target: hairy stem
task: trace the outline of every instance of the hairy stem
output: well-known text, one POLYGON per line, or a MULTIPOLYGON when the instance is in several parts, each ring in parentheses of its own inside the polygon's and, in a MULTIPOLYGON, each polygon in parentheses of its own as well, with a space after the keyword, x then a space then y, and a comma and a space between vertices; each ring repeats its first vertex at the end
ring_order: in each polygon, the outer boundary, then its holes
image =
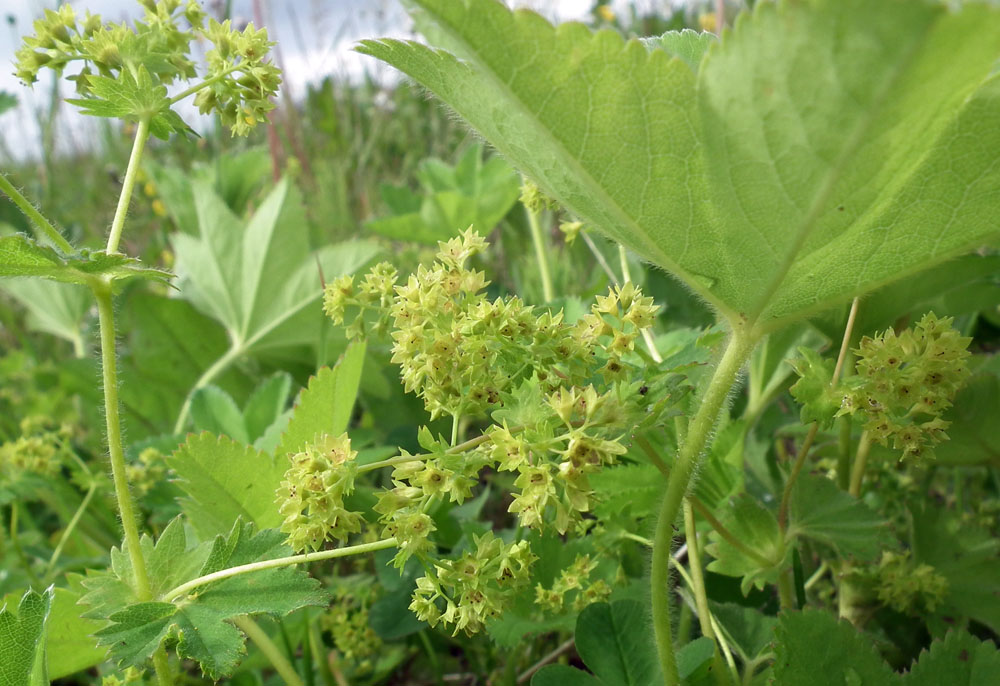
POLYGON ((736 380, 740 369, 749 356, 756 341, 755 337, 741 329, 733 332, 723 356, 719 362, 689 426, 687 436, 672 468, 666 491, 657 521, 651 569, 651 599, 654 628, 658 653, 666 686, 678 686, 679 680, 671 633, 669 572, 669 562, 675 522, 695 469, 717 419, 736 380))
MULTIPOLYGON (((133 570, 136 595, 139 601, 150 601, 152 597, 145 561, 141 551, 138 527, 126 473, 126 469, 121 430, 118 390, 115 331, 111 284, 108 280, 94 279, 90 284, 98 305, 106 427, 106 435, 115 494, 126 545, 133 570)), ((173 682, 165 649, 162 644, 153 655, 154 667, 160 686, 171 686, 173 682)))
POLYGON ((149 136, 150 119, 147 115, 139 120, 132 149, 126 170, 118 203, 109 234, 106 250, 109 254, 117 252, 130 203, 145 144, 149 136))
POLYGON ((294 668, 281 651, 262 628, 252 619, 246 616, 240 616, 233 619, 234 624, 247 635, 268 660, 287 686, 303 686, 303 682, 294 668))
POLYGON ((166 602, 170 602, 194 589, 206 584, 243 574, 270 569, 349 556, 355 554, 362 554, 376 551, 396 546, 397 542, 396 538, 387 538, 379 541, 351 546, 255 562, 217 571, 194 579, 178 586, 163 595, 162 600, 166 602))
POLYGON ((537 260, 540 275, 542 282, 543 296, 546 303, 551 302, 554 298, 554 291, 546 251, 546 247, 542 231, 539 220, 539 213, 527 207, 525 207, 537 260))
POLYGON ((777 582, 779 597, 779 604, 781 609, 788 610, 795 609, 796 605, 794 588, 792 576, 790 568, 785 568, 779 573, 777 582))
POLYGON ((137 598, 142 602, 152 599, 145 562, 141 553, 138 526, 127 479, 120 421, 115 341, 115 324, 110 283, 102 280, 93 282, 91 286, 98 304, 106 426, 106 433, 115 495, 124 533, 125 541, 135 577, 137 598))
POLYGON ((4 175, 0 172, 0 188, 11 200, 44 234, 50 241, 64 253, 69 254, 74 253, 74 248, 61 234, 40 212, 4 175))

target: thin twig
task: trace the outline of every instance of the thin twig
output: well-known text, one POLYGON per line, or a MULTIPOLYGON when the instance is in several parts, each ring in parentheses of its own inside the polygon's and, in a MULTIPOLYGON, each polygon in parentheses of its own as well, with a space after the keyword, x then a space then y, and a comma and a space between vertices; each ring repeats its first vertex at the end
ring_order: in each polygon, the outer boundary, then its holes
POLYGON ((520 684, 527 683, 530 678, 540 669, 556 659, 575 645, 575 638, 570 638, 519 675, 516 683, 520 684))

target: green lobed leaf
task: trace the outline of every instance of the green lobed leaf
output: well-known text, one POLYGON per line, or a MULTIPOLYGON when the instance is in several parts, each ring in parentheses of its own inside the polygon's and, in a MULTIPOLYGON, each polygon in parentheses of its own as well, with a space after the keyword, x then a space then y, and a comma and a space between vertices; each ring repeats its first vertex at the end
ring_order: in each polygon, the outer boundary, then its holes
POLYGON ((807 609, 800 612, 786 612, 780 616, 776 633, 774 674, 776 683, 785 686, 889 686, 897 682, 897 677, 877 653, 871 641, 846 621, 838 619, 830 613, 815 609, 807 609))
POLYGON ((112 657, 122 665, 141 665, 169 634, 178 634, 177 652, 180 656, 197 661, 206 676, 214 680, 231 674, 246 651, 244 635, 229 622, 235 617, 265 613, 281 617, 304 606, 327 604, 329 597, 316 580, 294 567, 271 568, 227 578, 197 587, 191 594, 168 601, 161 599, 170 591, 186 581, 232 567, 285 556, 290 553, 280 532, 271 528, 254 534, 254 524, 237 520, 227 535, 206 543, 188 543, 183 523, 179 517, 171 521, 154 545, 147 535, 142 541, 154 599, 140 602, 136 599, 130 564, 122 551, 112 550, 112 570, 89 576, 83 583, 91 591, 80 602, 92 606, 88 616, 106 618, 110 624, 96 633, 99 643, 110 647, 112 657))
POLYGON ((788 530, 789 535, 800 536, 834 547, 839 553, 865 561, 872 561, 878 558, 883 551, 896 545, 887 522, 863 502, 843 491, 830 479, 813 475, 801 475, 794 487, 790 501, 790 522, 788 530))
POLYGON ((776 582, 779 571, 787 551, 775 515, 754 498, 745 493, 734 497, 720 518, 728 530, 749 549, 755 551, 774 563, 767 565, 736 547, 713 531, 710 535, 711 541, 706 547, 706 551, 715 559, 707 565, 707 570, 728 576, 742 577, 741 588, 745 596, 753 585, 763 589, 764 584, 776 582))
POLYGON ((322 297, 321 274, 328 280, 360 269, 377 254, 378 248, 373 242, 351 241, 310 252, 305 214, 298 191, 285 179, 272 189, 248 221, 237 217, 208 183, 194 183, 193 194, 200 235, 181 233, 172 235, 181 294, 200 310, 219 321, 226 328, 234 349, 242 355, 317 343, 323 319, 315 307, 322 297))
POLYGON ((20 599, 16 611, 5 602, 0 609, 0 686, 45 686, 49 683, 45 663, 45 640, 46 624, 50 613, 53 597, 52 587, 40 593, 29 589, 20 599))
MULTIPOLYGON (((106 649, 97 647, 93 634, 103 627, 103 623, 82 618, 83 608, 78 604, 81 594, 78 575, 70 575, 70 588, 54 588, 50 612, 46 623, 45 638, 45 650, 48 678, 55 680, 99 664, 106 659, 106 649)), ((16 602, 21 594, 8 593, 2 601, 9 605, 16 602)))
POLYGON ((343 355, 333 367, 323 367, 311 378, 307 387, 300 394, 295 404, 291 420, 274 454, 280 458, 299 451, 321 434, 337 436, 346 431, 358 392, 364 363, 366 346, 362 341, 351 344, 343 355))
POLYGON ((119 254, 108 254, 103 251, 82 250, 78 254, 67 256, 22 234, 0 237, 0 277, 21 276, 35 276, 68 283, 86 284, 93 278, 103 276, 118 280, 136 277, 167 281, 173 276, 168 272, 143 265, 138 259, 119 254))
POLYGON ((598 603, 590 605, 581 612, 578 619, 575 637, 577 652, 590 670, 607 686, 650 686, 660 681, 659 664, 648 623, 648 612, 641 603, 631 600, 622 600, 611 603, 598 603))
POLYGON ((929 3, 858 0, 816 0, 794 3, 758 3, 704 58, 696 76, 685 62, 607 31, 593 33, 578 23, 553 27, 535 13, 509 10, 495 0, 409 0, 418 27, 440 50, 397 40, 364 41, 358 50, 389 62, 434 92, 547 192, 587 222, 679 277, 732 321, 744 317, 767 330, 952 257, 997 235, 994 206, 1000 175, 994 161, 1000 151, 1000 78, 989 75, 1000 51, 1000 10, 966 3, 959 11, 929 3))
POLYGON ((423 197, 413 194, 405 187, 383 187, 382 193, 389 206, 394 209, 394 216, 377 219, 366 224, 366 228, 382 235, 399 240, 423 242, 433 245, 451 238, 471 225, 484 234, 490 232, 516 204, 520 193, 520 180, 507 163, 498 156, 482 161, 482 146, 477 144, 469 147, 454 167, 433 159, 423 161, 417 173, 426 192, 423 197))
POLYGON ((877 653, 870 639, 848 623, 820 610, 811 609, 800 612, 785 613, 779 619, 775 644, 776 658, 774 666, 775 683, 785 686, 925 686, 991 686, 1000 672, 1000 653, 993 643, 980 641, 964 631, 950 631, 943 640, 936 640, 919 657, 908 673, 901 675, 893 672, 877 653))
POLYGON ((278 459, 226 437, 204 433, 190 436, 166 461, 178 476, 178 485, 188 496, 180 502, 194 529, 204 538, 227 532, 238 517, 263 529, 279 526, 282 520, 275 502, 275 494, 288 466, 286 459, 278 459))
POLYGON ((964 631, 952 631, 941 641, 934 641, 927 651, 922 652, 916 663, 902 681, 905 686, 937 686, 943 684, 950 686, 989 686, 995 682, 1000 674, 1000 652, 992 642, 980 641, 964 631))

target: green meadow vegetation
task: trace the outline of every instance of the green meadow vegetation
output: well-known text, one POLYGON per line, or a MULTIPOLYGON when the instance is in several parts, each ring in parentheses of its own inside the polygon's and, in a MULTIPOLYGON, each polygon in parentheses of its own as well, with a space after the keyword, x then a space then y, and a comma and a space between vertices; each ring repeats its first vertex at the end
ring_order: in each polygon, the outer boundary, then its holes
MULTIPOLYGON (((281 51, 264 28, 213 15, 196 0, 141 0, 142 20, 111 23, 75 4, 47 11, 24 33, 13 68, 26 87, 54 72, 39 158, 15 163, 6 142, 0 152, 0 686, 480 684, 550 686, 991 686, 1000 672, 1000 9, 994 3, 920 0, 760 0, 719 15, 692 6, 667 16, 618 15, 602 1, 588 23, 554 23, 496 0, 404 0, 419 39, 367 38, 354 48, 399 81, 324 79, 293 100, 282 91, 281 51), (55 147, 60 107, 97 118, 101 138, 94 149, 69 155, 55 147), (214 123, 199 134, 180 114, 192 105, 214 123)), ((0 113, 23 95, 0 93, 0 113)))

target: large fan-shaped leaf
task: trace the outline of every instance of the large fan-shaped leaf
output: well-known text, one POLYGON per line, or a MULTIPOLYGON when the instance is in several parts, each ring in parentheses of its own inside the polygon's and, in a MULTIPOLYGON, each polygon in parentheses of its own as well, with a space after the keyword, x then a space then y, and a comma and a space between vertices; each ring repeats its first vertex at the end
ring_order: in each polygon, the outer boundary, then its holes
POLYGON ((553 27, 535 13, 509 10, 496 0, 408 0, 420 29, 441 51, 408 41, 365 41, 359 50, 393 64, 437 94, 513 162, 576 214, 682 279, 732 321, 745 318, 766 330, 956 255, 1000 231, 994 207, 1000 191, 1000 78, 988 76, 1000 52, 1000 11, 969 3, 957 12, 932 3, 859 0, 814 0, 775 4, 763 2, 707 53, 696 72, 653 42, 627 41, 608 31, 594 33, 578 23, 553 27))

